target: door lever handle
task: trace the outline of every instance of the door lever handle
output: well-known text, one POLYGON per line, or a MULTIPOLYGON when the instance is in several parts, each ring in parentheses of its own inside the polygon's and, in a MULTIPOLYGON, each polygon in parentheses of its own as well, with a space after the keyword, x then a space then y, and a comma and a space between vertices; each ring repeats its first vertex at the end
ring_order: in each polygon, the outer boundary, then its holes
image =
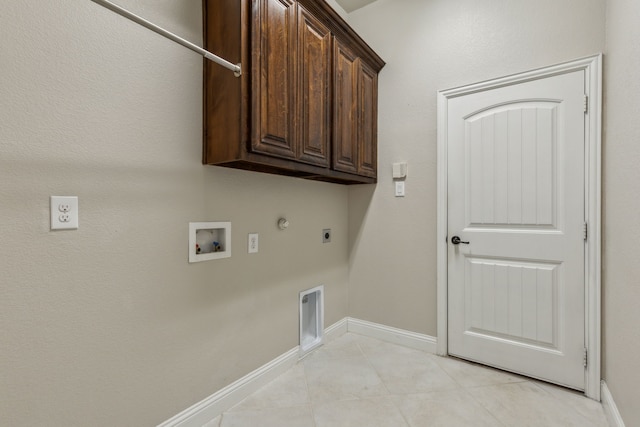
POLYGON ((462 241, 459 236, 453 236, 451 239, 451 243, 455 245, 462 244, 468 244, 471 242, 467 241, 462 241))

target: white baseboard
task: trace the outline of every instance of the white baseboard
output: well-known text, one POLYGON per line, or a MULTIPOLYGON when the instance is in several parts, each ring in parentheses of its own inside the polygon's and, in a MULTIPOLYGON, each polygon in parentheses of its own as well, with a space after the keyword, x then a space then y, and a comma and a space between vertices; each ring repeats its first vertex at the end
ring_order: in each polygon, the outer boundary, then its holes
POLYGON ((200 427, 216 417, 285 372, 297 363, 299 350, 298 345, 287 352, 222 389, 161 424, 157 427, 200 427))
MULTIPOLYGON (((299 345, 280 356, 206 398, 168 420, 158 425, 158 427, 200 427, 235 405, 285 372, 297 363, 299 359, 299 345)), ((324 329, 324 343, 329 342, 347 332, 347 317, 324 329)))
MULTIPOLYGON (((267 384, 285 372, 297 363, 299 359, 299 345, 282 355, 227 386, 159 425, 158 427, 201 427, 267 384)), ((436 348, 436 339, 433 337, 357 319, 347 317, 326 328, 323 335, 323 342, 327 343, 341 336, 347 332, 351 332, 435 354, 436 348)))
POLYGON ((328 327, 324 331, 324 342, 327 343, 345 334, 348 330, 348 318, 344 318, 339 321, 328 327))
POLYGON ((348 331, 396 344, 420 350, 435 354, 437 345, 437 339, 431 336, 417 333, 362 320, 351 318, 347 318, 348 331))
POLYGON ((605 413, 610 426, 613 427, 625 427, 624 422, 620 414, 614 401, 613 397, 604 380, 602 380, 601 385, 601 400, 603 407, 605 413))

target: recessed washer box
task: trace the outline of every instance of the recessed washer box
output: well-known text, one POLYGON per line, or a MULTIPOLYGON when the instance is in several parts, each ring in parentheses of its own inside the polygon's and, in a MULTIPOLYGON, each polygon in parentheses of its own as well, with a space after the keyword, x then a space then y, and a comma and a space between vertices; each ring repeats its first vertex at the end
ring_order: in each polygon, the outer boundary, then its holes
POLYGON ((189 225, 189 263, 193 263, 198 262, 231 257, 231 222, 191 222, 189 225))
POLYGON ((299 354, 304 355, 317 347, 323 343, 324 321, 324 286, 322 285, 299 293, 299 354))

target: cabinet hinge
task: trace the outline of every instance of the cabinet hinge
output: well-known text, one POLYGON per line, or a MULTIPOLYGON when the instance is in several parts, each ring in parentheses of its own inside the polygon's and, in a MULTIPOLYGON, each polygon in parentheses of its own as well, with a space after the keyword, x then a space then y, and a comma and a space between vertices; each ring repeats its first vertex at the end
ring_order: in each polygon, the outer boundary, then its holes
POLYGON ((584 96, 583 103, 583 109, 585 114, 588 113, 588 95, 585 94, 584 96))
POLYGON ((583 237, 586 242, 588 238, 588 224, 589 223, 585 222, 583 224, 583 237))
POLYGON ((588 363, 588 352, 587 348, 584 348, 583 357, 583 364, 585 368, 587 367, 588 363))

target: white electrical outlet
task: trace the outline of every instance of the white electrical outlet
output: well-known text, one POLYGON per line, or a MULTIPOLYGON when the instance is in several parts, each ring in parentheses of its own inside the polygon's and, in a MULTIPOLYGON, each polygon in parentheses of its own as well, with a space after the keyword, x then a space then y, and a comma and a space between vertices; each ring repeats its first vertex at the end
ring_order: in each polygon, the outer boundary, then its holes
POLYGON ((50 212, 51 230, 72 229, 78 229, 79 218, 78 207, 78 196, 50 196, 50 212))
POLYGON ((259 249, 259 237, 258 233, 250 233, 248 236, 248 253, 258 253, 259 249))

